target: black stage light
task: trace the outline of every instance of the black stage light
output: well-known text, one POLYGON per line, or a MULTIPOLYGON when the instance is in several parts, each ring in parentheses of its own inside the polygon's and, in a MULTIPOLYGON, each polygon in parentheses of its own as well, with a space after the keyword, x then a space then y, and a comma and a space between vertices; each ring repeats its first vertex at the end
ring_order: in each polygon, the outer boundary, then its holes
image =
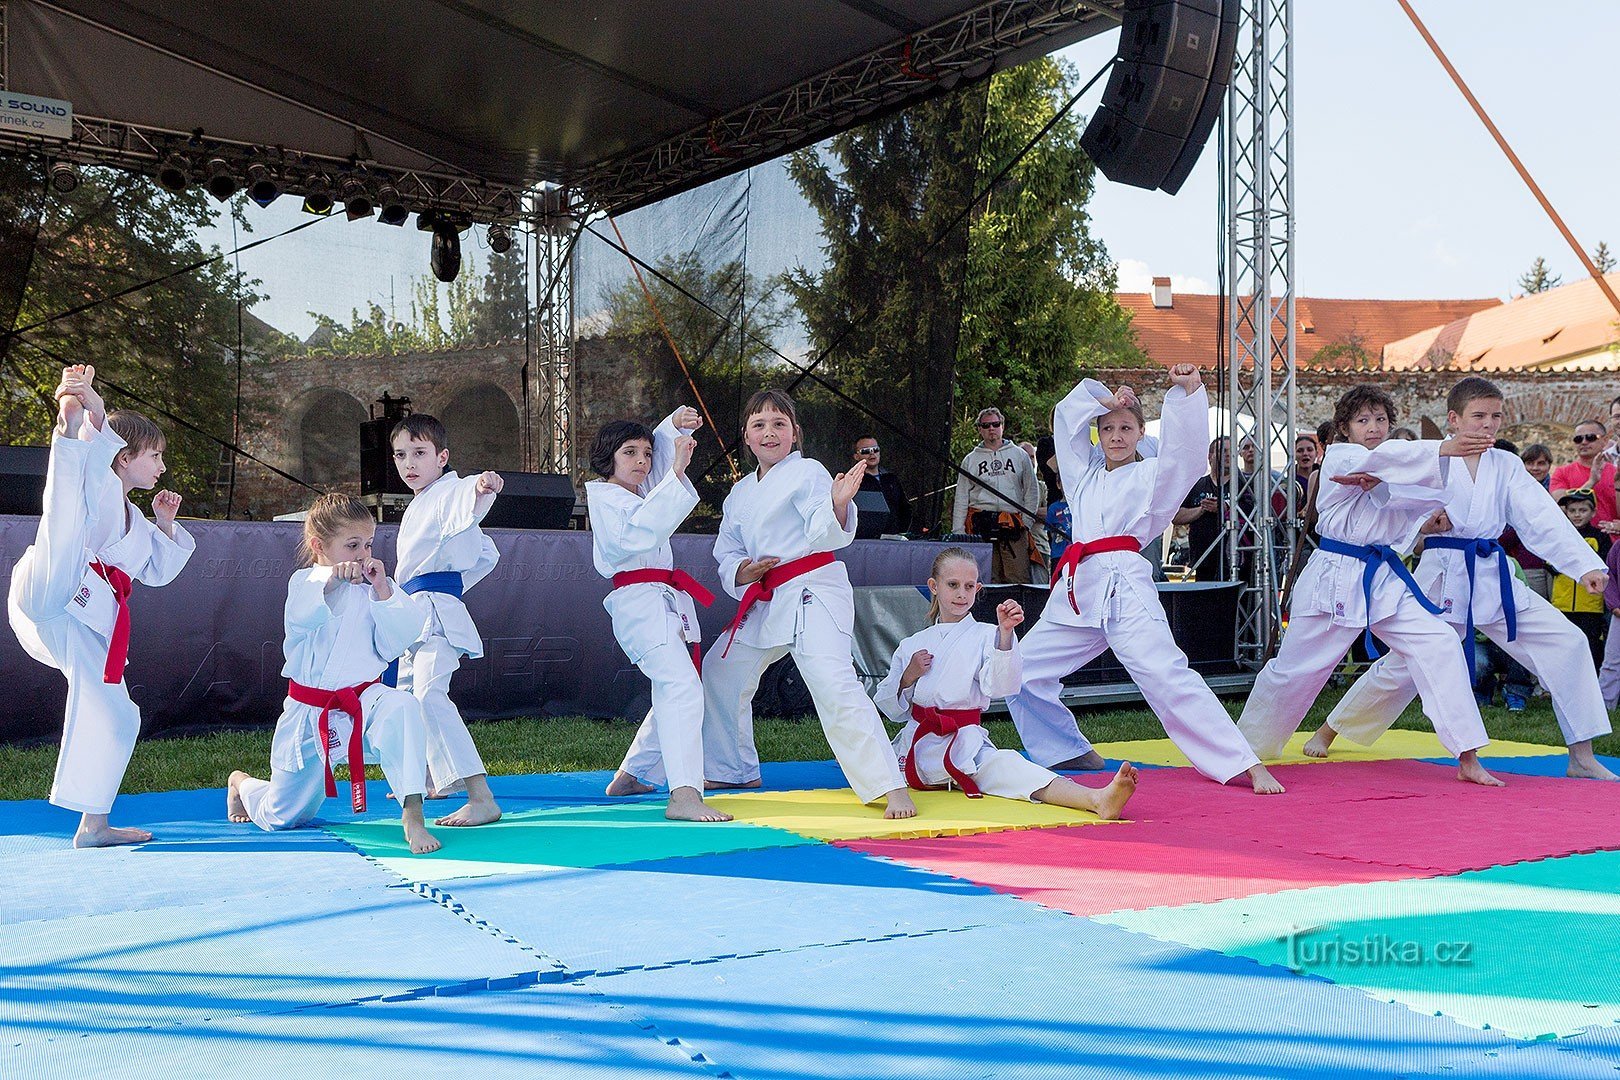
POLYGON ((239 182, 228 162, 221 158, 213 158, 207 164, 207 175, 206 188, 210 195, 220 202, 226 201, 238 190, 239 182))
POLYGON ((282 193, 278 183, 269 167, 261 163, 254 163, 248 167, 248 194, 251 200, 261 207, 267 207, 282 193))
POLYGON ((511 249, 513 241, 510 231, 505 225, 497 223, 489 226, 487 233, 488 242, 491 250, 497 254, 503 254, 511 249))
POLYGON ((378 218, 382 223, 395 226, 402 226, 409 217, 409 211, 402 201, 396 188, 388 183, 379 188, 377 195, 378 218))
POLYGON ((303 206, 303 212, 324 216, 332 212, 334 201, 331 193, 329 180, 321 172, 310 175, 306 183, 306 194, 303 206))
POLYGON ((432 226, 433 236, 430 259, 430 265, 435 278, 446 283, 454 281, 459 272, 461 260, 459 235, 454 225, 446 221, 441 220, 432 226))
POLYGON ((171 192, 183 192, 190 185, 191 163, 185 156, 175 153, 165 158, 158 171, 157 178, 161 187, 171 192))
POLYGON ((364 183, 360 178, 351 176, 342 181, 340 191, 346 215, 350 221, 372 216, 373 211, 373 203, 364 183))
POLYGON ((80 177, 77 169, 71 162, 57 161, 51 164, 49 171, 50 184, 53 190, 60 194, 67 195, 79 187, 80 177))

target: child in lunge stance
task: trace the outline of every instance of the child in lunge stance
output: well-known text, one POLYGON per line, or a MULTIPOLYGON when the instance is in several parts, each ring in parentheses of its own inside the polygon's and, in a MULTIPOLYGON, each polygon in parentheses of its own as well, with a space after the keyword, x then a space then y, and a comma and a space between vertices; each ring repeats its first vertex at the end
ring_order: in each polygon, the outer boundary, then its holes
MULTIPOLYGON (((1448 426, 1458 440, 1474 439, 1475 451, 1449 462, 1443 492, 1444 514, 1439 531, 1427 537, 1414 580, 1471 652, 1475 629, 1531 671, 1550 692, 1556 717, 1569 750, 1568 775, 1612 781, 1618 778, 1593 755, 1592 739, 1611 731, 1601 688, 1584 636, 1558 610, 1516 578, 1498 539, 1510 527, 1523 547, 1565 574, 1571 596, 1597 597, 1608 583, 1605 563, 1540 482, 1508 450, 1476 447, 1479 440, 1490 447, 1506 416, 1501 390, 1486 379, 1471 375, 1458 382, 1448 396, 1448 426)), ((1306 753, 1324 757, 1338 734, 1369 745, 1393 724, 1421 686, 1421 664, 1395 650, 1372 665, 1342 699, 1306 747, 1306 753)), ((1428 695, 1424 695, 1425 710, 1446 739, 1428 695)))
MULTIPOLYGON (((742 478, 728 494, 714 551, 722 586, 740 601, 736 621, 704 657, 705 722, 703 735, 707 780, 722 786, 757 786, 761 769, 753 738, 752 701, 761 674, 775 659, 791 653, 812 697, 829 744, 854 792, 865 804, 886 796, 886 818, 902 818, 916 815, 877 710, 857 680, 852 663, 853 593, 846 570, 832 554, 855 539, 857 511, 852 502, 866 470, 862 461, 836 478, 795 448, 801 437, 793 400, 781 390, 763 390, 750 398, 743 420, 743 439, 759 468, 742 478)), ((635 762, 626 761, 625 771, 640 775, 635 762)))
POLYGON ((1363 636, 1374 657, 1373 634, 1404 660, 1444 746, 1460 760, 1459 779, 1486 785, 1501 784, 1479 762, 1477 750, 1488 743, 1457 634, 1438 617, 1441 610, 1421 592, 1401 560, 1422 532, 1443 532, 1447 476, 1463 470, 1451 459, 1481 454, 1493 447, 1494 435, 1458 433, 1443 442, 1392 439, 1389 430, 1398 415, 1391 395, 1375 386, 1356 386, 1340 398, 1334 412, 1338 438, 1325 452, 1315 507, 1320 540, 1293 587, 1291 618, 1277 655, 1265 665, 1248 697, 1238 727, 1262 759, 1278 756, 1352 643, 1363 636))
POLYGON ((1116 819, 1137 785, 1137 770, 1129 763, 1122 764, 1112 782, 1101 790, 1085 787, 1036 764, 1015 751, 995 748, 979 717, 992 698, 1017 693, 1023 669, 1014 630, 1023 620, 1022 608, 1010 598, 997 606, 995 626, 974 621, 970 613, 980 588, 977 562, 967 550, 954 547, 941 551, 934 560, 928 585, 933 596, 927 628, 903 640, 891 658, 889 672, 874 694, 877 705, 890 719, 906 724, 893 743, 910 787, 924 791, 954 784, 971 798, 984 794, 1091 811, 1104 819, 1116 819))
POLYGON ((700 500, 686 472, 696 445, 691 433, 702 425, 697 410, 681 406, 654 430, 626 419, 606 424, 598 433, 591 454, 591 468, 603 479, 586 483, 595 568, 615 586, 603 602, 612 617, 615 636, 628 657, 651 680, 652 707, 606 793, 612 797, 646 793, 665 782, 671 790, 665 817, 675 820, 726 821, 731 817, 703 803, 703 690, 699 673, 700 630, 694 604, 710 605, 714 597, 685 572, 674 569, 670 537, 700 500))
POLYGON ((502 477, 493 471, 462 477, 448 470, 449 452, 445 427, 433 415, 415 414, 400 420, 391 433, 394 464, 413 496, 403 516, 397 538, 397 571, 403 592, 414 596, 427 615, 416 642, 400 660, 397 683, 420 701, 425 725, 429 798, 445 798, 458 787, 464 787, 469 799, 463 807, 436 820, 436 824, 453 827, 482 825, 496 821, 502 815, 488 784, 485 767, 463 719, 447 691, 462 657, 482 657, 482 641, 461 597, 492 570, 500 558, 494 544, 478 527, 502 488, 502 477))
POLYGON ((306 516, 301 553, 309 564, 292 575, 284 614, 287 697, 273 736, 269 782, 236 770, 228 778, 227 815, 232 822, 252 822, 268 832, 296 827, 315 817, 325 797, 336 794, 332 765, 348 762, 352 808, 359 813, 366 807, 364 756, 378 761, 402 810, 404 833, 412 854, 426 854, 442 846, 424 825, 423 808, 426 750, 421 706, 413 695, 381 683, 384 670, 416 641, 427 612, 390 580, 381 562, 370 554, 376 525, 368 508, 353 497, 328 493, 317 498, 306 516))
POLYGON ((1059 470, 1072 510, 1072 541, 1054 571, 1051 597, 1037 623, 1023 641, 1024 687, 1007 704, 1031 760, 1055 768, 1096 769, 1103 763, 1060 698, 1061 678, 1111 647, 1178 748, 1200 772, 1222 784, 1245 774, 1258 795, 1284 791, 1251 751, 1206 683, 1188 667, 1185 655, 1175 643, 1142 546, 1163 533, 1206 464, 1209 404, 1196 366, 1176 365, 1163 406, 1157 456, 1144 458, 1138 452, 1155 448, 1143 439, 1145 417, 1133 391, 1123 387, 1113 394, 1095 380, 1083 380, 1056 408, 1054 429, 1059 470), (1090 432, 1095 423, 1099 441, 1094 446, 1090 432))
POLYGON ((140 414, 122 410, 108 414, 94 384, 95 368, 78 364, 65 368, 55 395, 59 418, 51 438, 43 512, 34 544, 23 555, 12 573, 8 601, 9 620, 22 646, 34 659, 62 671, 69 684, 63 735, 49 802, 82 813, 72 844, 80 849, 150 841, 148 830, 110 825, 108 818, 139 732, 140 716, 123 680, 130 635, 129 599, 133 580, 154 588, 175 580, 195 547, 194 539, 175 521, 182 499, 172 491, 159 491, 153 498, 154 520, 149 521, 128 498, 130 491, 153 489, 164 472, 164 437, 155 424, 140 414))

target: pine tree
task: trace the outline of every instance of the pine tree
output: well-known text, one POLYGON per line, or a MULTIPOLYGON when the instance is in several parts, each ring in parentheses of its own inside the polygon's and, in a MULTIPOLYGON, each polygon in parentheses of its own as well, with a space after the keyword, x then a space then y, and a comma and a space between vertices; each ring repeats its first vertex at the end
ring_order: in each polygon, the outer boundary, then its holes
POLYGON ((1600 241, 1591 255, 1593 264, 1600 273, 1606 274, 1613 270, 1620 262, 1612 254, 1604 241, 1600 241))
POLYGON ((1540 293, 1555 288, 1561 284, 1561 275, 1554 274, 1547 265, 1543 257, 1538 256, 1528 271, 1518 279, 1518 284, 1526 294, 1540 293))

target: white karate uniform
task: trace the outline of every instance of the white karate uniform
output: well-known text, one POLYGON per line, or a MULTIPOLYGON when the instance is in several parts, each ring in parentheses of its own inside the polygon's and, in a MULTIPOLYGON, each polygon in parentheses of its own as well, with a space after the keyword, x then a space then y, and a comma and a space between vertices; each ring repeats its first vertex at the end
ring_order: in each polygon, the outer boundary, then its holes
MULTIPOLYGON (((415 641, 423 625, 425 605, 395 586, 388 601, 376 600, 371 585, 333 580, 331 566, 312 566, 297 571, 290 580, 285 610, 285 677, 304 686, 330 690, 354 686, 374 680, 415 641)), ((319 709, 287 697, 272 738, 270 781, 249 778, 240 784, 240 796, 252 821, 268 832, 295 827, 316 816, 325 797, 325 771, 319 738, 319 709)), ((378 683, 361 693, 364 750, 368 760, 380 764, 397 800, 425 793, 425 732, 420 704, 412 694, 378 683)), ((329 714, 332 763, 346 763, 353 718, 335 708, 329 714)))
MULTIPOLYGON (((1311 554, 1294 586, 1290 621, 1279 650, 1258 676, 1239 722, 1239 728, 1263 759, 1278 756, 1354 640, 1365 632, 1370 620, 1362 582, 1366 564, 1356 558, 1319 549, 1311 554)), ((1371 450, 1344 442, 1328 446, 1316 502, 1319 534, 1354 545, 1386 545, 1402 553, 1411 551, 1424 521, 1445 503, 1445 472, 1458 469, 1438 455, 1438 442, 1389 439, 1371 450), (1333 482, 1330 477, 1363 471, 1384 481, 1373 490, 1333 482)), ((1489 742, 1471 690, 1464 657, 1450 628, 1424 609, 1408 587, 1387 567, 1380 567, 1373 582, 1370 627, 1392 653, 1407 657, 1441 740, 1454 756, 1489 742)))
MULTIPOLYGON (((753 734, 752 700, 762 672, 776 659, 791 653, 810 693, 827 738, 847 780, 864 803, 905 786, 879 714, 855 676, 852 658, 853 593, 845 567, 836 561, 785 583, 770 600, 756 604, 729 645, 724 635, 705 654, 702 677, 705 698, 704 745, 707 779, 741 784, 761 777, 753 734)), ((714 551, 723 588, 740 601, 747 587, 735 584, 737 568, 746 561, 776 556, 784 563, 847 546, 855 538, 857 511, 851 503, 846 527, 839 526, 830 497, 832 477, 821 464, 794 451, 769 470, 762 480, 755 471, 742 478, 728 494, 714 551)))
MULTIPOLYGON (((463 657, 482 657, 482 641, 462 599, 451 594, 423 591, 412 596, 427 614, 416 644, 400 660, 398 687, 412 693, 421 704, 427 732, 427 769, 437 789, 445 792, 467 777, 485 774, 485 767, 461 715, 449 695, 450 682, 463 657)), ((495 495, 478 496, 478 475, 461 478, 452 469, 413 497, 404 514, 397 537, 398 578, 404 583, 424 573, 459 572, 464 592, 482 580, 496 565, 500 556, 492 540, 484 535, 478 525, 494 503, 495 495)))
MULTIPOLYGON (((1174 742, 1202 774, 1224 783, 1258 763, 1207 684, 1188 667, 1185 655, 1175 643, 1146 558, 1135 551, 1095 553, 1080 562, 1073 581, 1074 607, 1069 603, 1070 573, 1059 577, 1039 620, 1023 640, 1024 686, 1007 704, 1031 760, 1051 765, 1086 754, 1093 748, 1060 698, 1061 679, 1111 647, 1174 742)), ((1198 476, 1207 468, 1208 402, 1203 388, 1190 395, 1175 386, 1165 396, 1157 455, 1108 470, 1103 452, 1091 443, 1090 425, 1107 411, 1100 401, 1111 393, 1100 383, 1089 379, 1079 384, 1056 407, 1054 430, 1060 475, 1071 506, 1074 543, 1128 535, 1143 547, 1163 533, 1198 476)), ((1148 442, 1138 452, 1153 453, 1148 442)))
MULTIPOLYGON (((945 767, 945 755, 954 737, 928 734, 917 737, 918 725, 911 717, 912 704, 941 709, 985 709, 993 698, 1015 694, 1021 685, 1022 667, 1017 638, 1007 650, 997 648, 998 626, 975 622, 970 616, 950 625, 937 623, 901 641, 892 657, 888 673, 875 692, 876 705, 892 720, 906 725, 891 744, 901 761, 912 755, 919 778, 930 786, 944 786, 951 778, 945 767), (919 650, 926 650, 933 656, 932 666, 910 688, 900 689, 905 668, 919 650)), ((996 748, 983 726, 970 726, 956 731, 950 760, 959 772, 972 776, 983 794, 1027 801, 1059 776, 1012 750, 996 748)))
MULTIPOLYGON (((26 652, 38 661, 62 671, 69 683, 64 730, 49 802, 90 815, 110 813, 140 729, 140 716, 123 681, 108 685, 104 673, 118 608, 112 586, 87 566, 92 559, 119 568, 140 584, 155 587, 167 584, 179 574, 195 548, 195 541, 177 522, 171 539, 129 501, 111 465, 126 443, 108 424, 98 431, 86 422, 91 441, 52 436, 43 512, 34 544, 26 550, 13 571, 8 598, 9 622, 26 652)), ((132 609, 138 606, 138 594, 129 598, 132 609)))
MULTIPOLYGON (((626 654, 651 681, 652 704, 620 768, 645 783, 703 790, 703 687, 690 650, 701 638, 694 601, 687 593, 664 584, 647 582, 613 589, 604 600, 616 638, 626 654)), ((585 487, 591 525, 594 566, 605 579, 625 570, 675 568, 670 538, 700 500, 689 478, 672 470, 675 440, 681 435, 670 416, 655 429, 653 466, 637 493, 610 481, 591 481, 585 487)))
MULTIPOLYGON (((1612 731, 1585 635, 1561 613, 1514 576, 1511 597, 1501 596, 1499 561, 1507 556, 1496 554, 1476 560, 1472 599, 1473 625, 1534 674, 1551 695, 1556 717, 1567 744, 1607 734, 1612 731), (1516 637, 1508 641, 1504 601, 1515 605, 1516 637)), ((1516 455, 1494 448, 1482 454, 1474 477, 1461 461, 1450 462, 1444 494, 1446 510, 1453 527, 1447 536, 1496 539, 1511 525, 1527 548, 1574 579, 1607 568, 1546 490, 1530 476, 1516 455)), ((1394 653, 1375 662, 1336 706, 1326 723, 1356 743, 1371 744, 1397 720, 1417 690, 1408 660, 1394 653)), ((1414 576, 1430 600, 1438 604, 1459 637, 1466 635, 1470 594, 1464 551, 1426 546, 1414 576)))

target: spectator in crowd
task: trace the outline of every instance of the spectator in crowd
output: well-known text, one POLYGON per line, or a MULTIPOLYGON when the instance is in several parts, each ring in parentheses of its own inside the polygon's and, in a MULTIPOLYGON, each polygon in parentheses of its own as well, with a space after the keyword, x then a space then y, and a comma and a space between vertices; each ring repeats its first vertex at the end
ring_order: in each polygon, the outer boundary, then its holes
POLYGON ((1409 427, 1402 426, 1393 429, 1390 433, 1389 437, 1406 441, 1419 441, 1418 433, 1409 427))
POLYGON ((1528 472, 1547 490, 1550 486, 1550 476, 1554 463, 1554 459, 1551 449, 1543 443, 1533 443, 1525 448, 1520 455, 1528 472))
POLYGON ((1572 437, 1575 460, 1552 470, 1549 481, 1552 496, 1561 500, 1564 495, 1577 490, 1588 490, 1594 495, 1596 510, 1591 523, 1601 528, 1617 519, 1615 482, 1616 468, 1612 444, 1606 440, 1607 430, 1602 420, 1590 419, 1578 424, 1572 437))
POLYGON ((1313 435, 1309 433, 1301 433, 1295 440, 1294 448, 1295 454, 1294 466, 1296 483, 1299 491, 1296 503, 1302 514, 1304 509, 1306 496, 1308 492, 1310 475, 1320 463, 1321 449, 1313 435))
POLYGON ((982 410, 975 421, 981 442, 963 459, 956 483, 953 511, 953 533, 969 532, 993 543, 991 581, 998 583, 1028 583, 1030 579, 1030 535, 1025 516, 1035 511, 1039 498, 1034 465, 1029 455, 1004 438, 1005 420, 1000 410, 993 407, 982 410))
POLYGON ((1045 490, 1046 502, 1045 525, 1049 548, 1049 567, 1057 565, 1072 536, 1072 518, 1056 462, 1054 437, 1045 434, 1037 441, 1035 457, 1038 477, 1045 490))
POLYGON ((1336 433, 1332 421, 1325 421, 1316 428, 1316 440, 1322 452, 1319 457, 1324 454, 1327 447, 1336 441, 1336 433))
POLYGON ((1609 428, 1610 431, 1620 431, 1620 397, 1613 398, 1609 405, 1609 415, 1610 419, 1609 428))
POLYGON ((891 515, 890 533, 905 533, 910 531, 912 519, 912 507, 904 492, 898 475, 881 467, 881 448, 876 438, 867 436, 858 439, 854 445, 853 460, 858 463, 864 461, 867 468, 861 484, 861 491, 878 491, 882 493, 891 515))
POLYGON ((1232 580, 1224 536, 1224 525, 1229 516, 1227 488, 1230 482, 1231 446, 1228 437, 1222 436, 1211 441, 1208 453, 1210 471, 1196 482, 1173 519, 1174 523, 1188 527, 1188 563, 1199 581, 1232 580))
POLYGON ((1036 444, 1025 440, 1017 444, 1029 457, 1037 476, 1038 505, 1034 509, 1037 517, 1030 525, 1031 547, 1031 565, 1030 584, 1048 585, 1051 565, 1050 552, 1050 542, 1045 526, 1049 497, 1049 490, 1039 468, 1036 444))
MULTIPOLYGON (((1606 621, 1603 597, 1590 595, 1576 580, 1555 571, 1552 577, 1550 603, 1564 613, 1587 637, 1595 666, 1603 665, 1603 635, 1606 621)), ((1559 502, 1571 522, 1602 559, 1606 560, 1611 544, 1609 535, 1590 523, 1596 506, 1592 491, 1578 489, 1560 495, 1559 502)))

